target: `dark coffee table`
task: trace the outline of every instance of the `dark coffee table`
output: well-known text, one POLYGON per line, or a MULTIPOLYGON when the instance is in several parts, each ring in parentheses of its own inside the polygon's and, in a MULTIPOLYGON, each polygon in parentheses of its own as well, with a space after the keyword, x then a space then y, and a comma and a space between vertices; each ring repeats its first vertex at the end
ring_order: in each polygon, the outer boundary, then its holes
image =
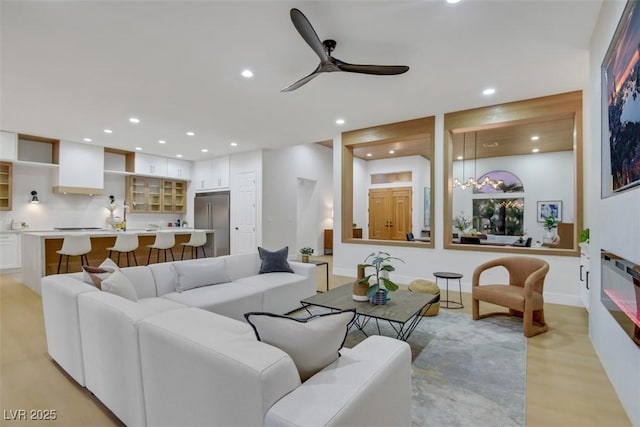
POLYGON ((423 308, 439 301, 439 295, 412 292, 401 290, 390 293, 391 299, 382 305, 374 305, 367 301, 363 302, 352 300, 352 282, 302 300, 301 303, 304 307, 311 306, 323 307, 332 310, 356 309, 356 317, 349 327, 356 326, 363 334, 367 335, 363 329, 371 320, 375 320, 376 326, 380 335, 379 320, 387 321, 396 333, 396 338, 406 341, 422 319, 420 313, 423 308))

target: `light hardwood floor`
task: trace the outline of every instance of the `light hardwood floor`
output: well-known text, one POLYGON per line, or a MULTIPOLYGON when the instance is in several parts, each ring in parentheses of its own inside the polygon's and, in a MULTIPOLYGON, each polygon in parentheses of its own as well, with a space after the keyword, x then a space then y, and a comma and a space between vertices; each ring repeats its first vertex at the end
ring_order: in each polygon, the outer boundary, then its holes
MULTIPOLYGON (((18 276, 0 274, 0 407, 2 414, 0 425, 39 426, 118 426, 123 424, 85 389, 79 386, 52 361, 47 353, 41 301, 38 295, 20 283, 18 276), (57 419, 53 421, 11 421, 11 411, 20 410, 56 410, 57 419)), ((579 308, 546 304, 545 314, 550 326, 550 332, 528 340, 526 402, 527 426, 577 426, 584 427, 593 426, 622 427, 631 425, 589 341, 587 330, 587 311, 579 308)), ((337 287, 353 278, 330 275, 330 288, 337 287)), ((318 269, 318 289, 323 290, 325 286, 325 272, 323 267, 318 269)), ((470 296, 463 293, 464 311, 470 313, 470 296)), ((332 257, 313 257, 330 262, 332 257)), ((481 304, 481 310, 490 310, 481 304)))

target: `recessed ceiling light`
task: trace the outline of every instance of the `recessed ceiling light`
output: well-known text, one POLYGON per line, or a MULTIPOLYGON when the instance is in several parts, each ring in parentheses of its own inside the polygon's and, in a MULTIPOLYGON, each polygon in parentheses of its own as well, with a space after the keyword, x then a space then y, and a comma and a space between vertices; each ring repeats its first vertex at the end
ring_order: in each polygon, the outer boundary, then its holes
POLYGON ((539 152, 539 148, 536 148, 532 149, 533 154, 534 153, 538 153, 539 152))
POLYGON ((338 125, 342 125, 345 124, 345 120, 343 119, 338 119, 334 122, 338 125))
POLYGON ((142 147, 135 147, 135 150, 140 151, 142 150, 142 147))
POLYGON ((242 71, 241 75, 246 78, 250 78, 254 76, 254 74, 251 70, 247 69, 246 69, 242 71))
POLYGON ((533 141, 535 141, 539 140, 539 136, 537 135, 535 135, 531 137, 532 142, 533 141))
POLYGON ((239 144, 236 142, 231 142, 230 145, 231 146, 235 147, 236 146, 239 144))
POLYGON ((194 132, 190 131, 189 131, 185 133, 187 134, 186 135, 190 136, 194 136, 195 134, 194 132))
POLYGON ((461 1, 459 0, 446 0, 447 2, 447 3, 451 4, 455 4, 461 1))
POLYGON ((208 151, 208 149, 204 148, 200 150, 202 151, 200 152, 207 153, 208 151))
POLYGON ((158 143, 160 144, 164 144, 167 142, 164 140, 158 140, 158 143))
POLYGON ((395 150, 389 150, 388 153, 390 154, 394 154, 395 152, 395 150))
POLYGON ((457 160, 463 160, 463 156, 457 156, 457 160))
POLYGON ((176 154, 177 159, 178 158, 182 158, 184 156, 181 154, 176 154))
POLYGON ((84 138, 83 140, 86 142, 90 142, 93 140, 90 138, 84 138))
POLYGON ((131 117, 130 119, 129 117, 129 121, 132 123, 136 124, 140 122, 140 120, 139 119, 135 117, 131 117))
POLYGON ((372 153, 367 153, 366 156, 368 157, 372 157, 372 153))
POLYGON ((488 88, 482 91, 483 95, 491 95, 495 94, 495 89, 493 88, 488 88))
POLYGON ((113 131, 109 129, 104 129, 104 133, 111 134, 113 131))

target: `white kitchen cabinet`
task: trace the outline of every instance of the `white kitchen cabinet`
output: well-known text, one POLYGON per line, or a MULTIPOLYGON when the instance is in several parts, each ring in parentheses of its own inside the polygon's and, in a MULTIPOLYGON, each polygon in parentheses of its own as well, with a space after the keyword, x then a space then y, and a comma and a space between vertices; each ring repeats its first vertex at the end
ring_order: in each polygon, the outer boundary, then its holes
POLYGON ((168 159, 168 171, 167 176, 171 178, 176 178, 186 180, 190 179, 191 162, 189 161, 177 159, 168 159))
POLYGON ((588 244, 581 243, 580 246, 581 250, 580 261, 580 271, 579 273, 581 297, 584 305, 588 312, 589 309, 590 279, 590 260, 588 250, 588 244))
POLYGON ((54 184, 53 189, 53 193, 84 194, 94 195, 97 194, 102 194, 104 187, 104 151, 103 147, 86 144, 67 141, 60 141, 58 149, 58 158, 59 168, 52 171, 54 184))
POLYGON ((17 233, 0 233, 0 269, 14 269, 21 268, 20 245, 20 235, 17 233))
POLYGON ((229 187, 229 156, 224 156, 202 161, 194 162, 193 179, 192 181, 195 185, 195 191, 222 189, 229 187))
POLYGON ((168 159, 163 157, 155 156, 145 154, 135 153, 135 173, 137 174, 155 176, 160 176, 164 177, 168 176, 168 159))
POLYGON ((13 161, 17 160, 17 148, 18 138, 16 133, 0 131, 0 160, 13 161))

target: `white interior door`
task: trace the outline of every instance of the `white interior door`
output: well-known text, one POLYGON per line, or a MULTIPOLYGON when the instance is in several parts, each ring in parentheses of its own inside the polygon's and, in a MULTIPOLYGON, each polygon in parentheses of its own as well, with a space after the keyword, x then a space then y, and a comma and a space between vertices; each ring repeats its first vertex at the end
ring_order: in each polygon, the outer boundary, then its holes
POLYGON ((237 172, 235 181, 238 186, 234 190, 232 194, 232 208, 231 254, 250 253, 257 251, 256 234, 256 186, 255 171, 238 173, 237 172))

